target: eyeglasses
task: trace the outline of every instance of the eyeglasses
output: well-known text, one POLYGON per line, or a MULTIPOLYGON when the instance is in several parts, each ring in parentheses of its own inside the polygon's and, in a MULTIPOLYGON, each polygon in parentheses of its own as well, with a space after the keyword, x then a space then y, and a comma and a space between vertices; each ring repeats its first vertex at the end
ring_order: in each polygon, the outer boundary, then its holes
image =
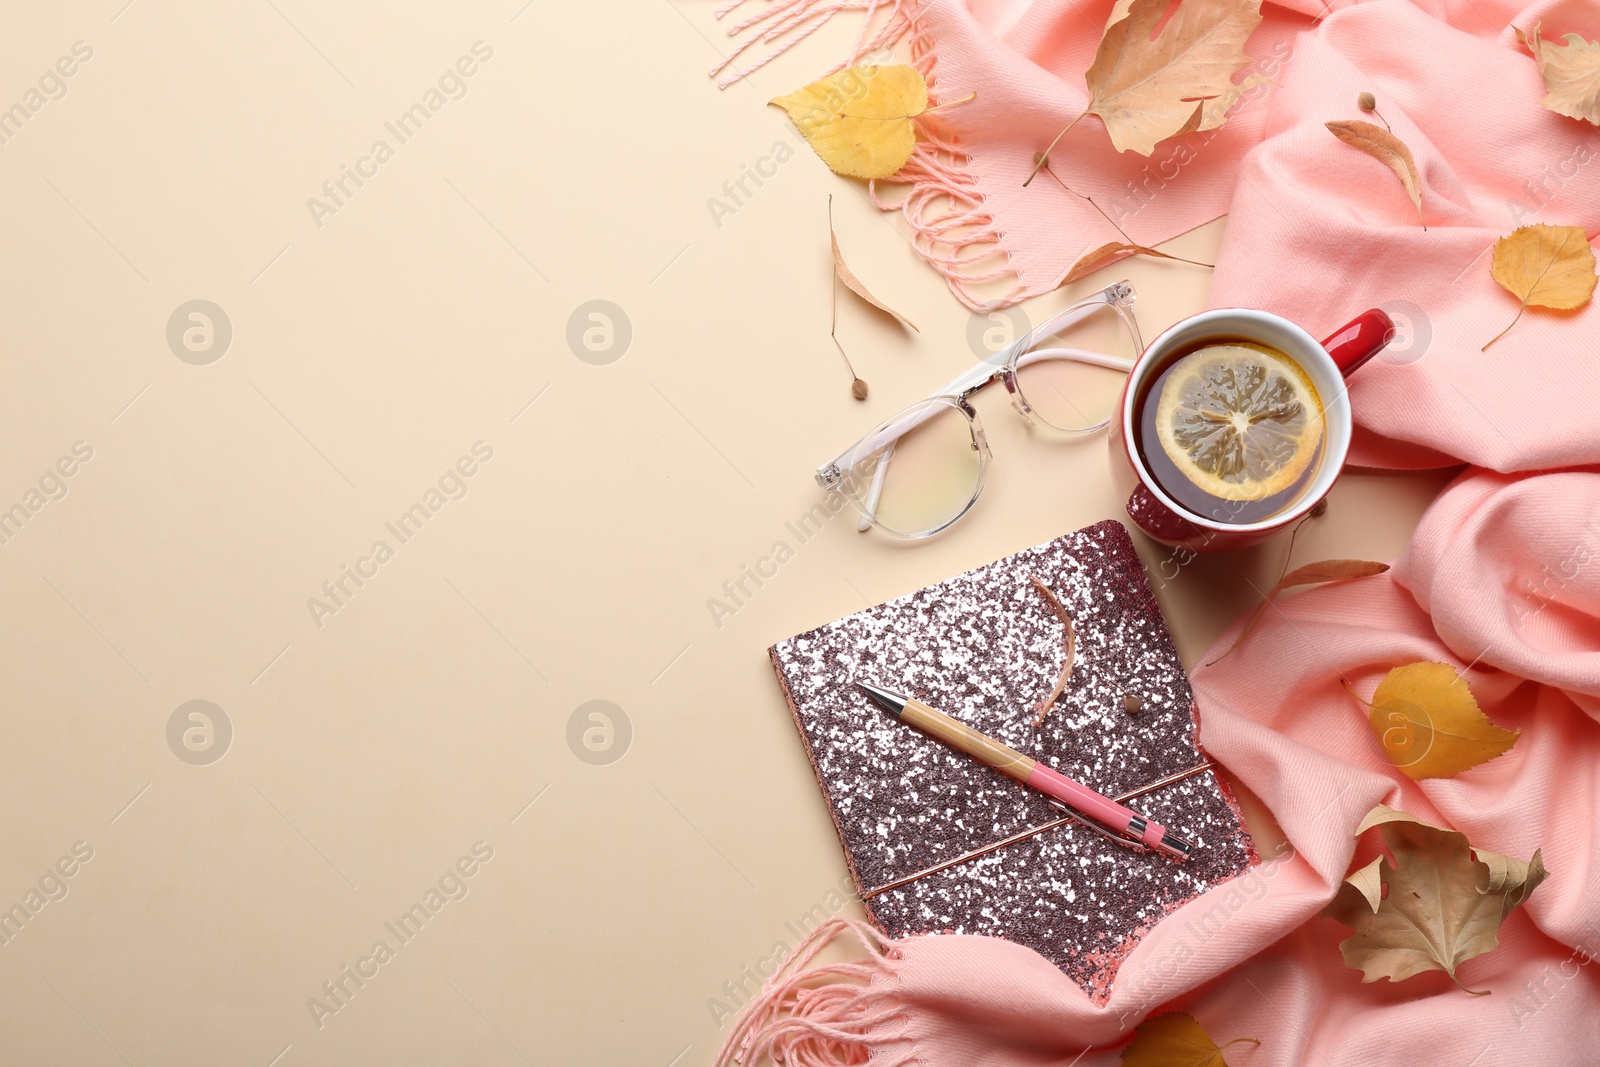
POLYGON ((1131 307, 1137 295, 1130 284, 1123 280, 1061 311, 949 384, 940 393, 891 416, 834 459, 818 468, 815 478, 824 489, 844 495, 861 515, 860 531, 876 525, 893 536, 910 539, 929 537, 950 527, 970 510, 980 494, 991 453, 970 397, 997 380, 1003 382, 1015 409, 1028 423, 1062 438, 1099 434, 1109 425, 1118 396, 1142 346, 1131 307))

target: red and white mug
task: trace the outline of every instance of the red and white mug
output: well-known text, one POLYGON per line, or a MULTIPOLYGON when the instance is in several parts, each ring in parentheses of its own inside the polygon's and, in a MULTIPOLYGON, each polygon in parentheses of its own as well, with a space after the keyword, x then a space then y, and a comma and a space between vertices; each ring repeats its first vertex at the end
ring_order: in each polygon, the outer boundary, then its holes
POLYGON ((1135 361, 1112 419, 1109 437, 1113 478, 1120 492, 1128 494, 1126 509, 1134 524, 1158 542, 1195 552, 1229 551, 1254 545, 1294 523, 1324 499, 1344 466, 1352 434, 1352 419, 1344 379, 1383 349, 1395 333, 1393 321, 1380 309, 1367 311, 1319 343, 1301 327, 1278 315, 1258 310, 1231 308, 1207 311, 1178 322, 1156 338, 1135 361), (1324 403, 1325 451, 1315 477, 1291 506, 1263 520, 1246 523, 1231 523, 1187 509, 1168 496, 1153 479, 1136 449, 1137 401, 1147 381, 1162 370, 1168 354, 1193 344, 1215 337, 1243 338, 1276 349, 1296 361, 1311 379, 1324 403))

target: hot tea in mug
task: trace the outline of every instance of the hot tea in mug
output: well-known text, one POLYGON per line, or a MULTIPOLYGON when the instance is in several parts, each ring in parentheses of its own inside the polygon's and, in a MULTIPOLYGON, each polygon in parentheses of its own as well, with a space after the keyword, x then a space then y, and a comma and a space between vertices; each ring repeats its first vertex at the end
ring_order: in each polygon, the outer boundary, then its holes
POLYGON ((1294 507, 1314 481, 1326 452, 1327 430, 1323 400, 1311 375, 1288 353, 1245 337, 1220 336, 1198 339, 1175 349, 1155 366, 1135 399, 1135 447, 1152 479, 1167 496, 1191 513, 1227 524, 1255 524, 1294 507))

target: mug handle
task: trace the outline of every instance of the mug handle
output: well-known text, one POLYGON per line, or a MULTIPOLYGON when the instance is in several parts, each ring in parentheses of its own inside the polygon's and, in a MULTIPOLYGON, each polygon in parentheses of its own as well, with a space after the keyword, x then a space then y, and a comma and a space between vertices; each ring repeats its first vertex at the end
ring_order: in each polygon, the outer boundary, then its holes
POLYGON ((1390 316, 1381 309, 1370 309, 1323 340, 1322 345, 1338 367, 1342 375, 1347 378, 1385 347, 1395 334, 1396 328, 1390 316))

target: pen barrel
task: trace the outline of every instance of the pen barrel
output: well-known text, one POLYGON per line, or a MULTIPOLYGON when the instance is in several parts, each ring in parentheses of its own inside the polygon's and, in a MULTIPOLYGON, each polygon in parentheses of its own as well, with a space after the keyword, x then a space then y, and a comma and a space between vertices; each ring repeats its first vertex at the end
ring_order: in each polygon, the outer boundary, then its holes
POLYGON ((1017 751, 916 700, 907 700, 899 718, 946 744, 1026 784, 1038 765, 1036 760, 1017 751))
POLYGON ((1138 835, 1153 847, 1163 831, 1159 825, 1150 824, 1130 809, 1076 782, 1043 763, 1037 763, 1026 782, 1031 787, 1061 801, 1080 813, 1090 816, 1115 831, 1122 832, 1133 828, 1141 831, 1138 835))

